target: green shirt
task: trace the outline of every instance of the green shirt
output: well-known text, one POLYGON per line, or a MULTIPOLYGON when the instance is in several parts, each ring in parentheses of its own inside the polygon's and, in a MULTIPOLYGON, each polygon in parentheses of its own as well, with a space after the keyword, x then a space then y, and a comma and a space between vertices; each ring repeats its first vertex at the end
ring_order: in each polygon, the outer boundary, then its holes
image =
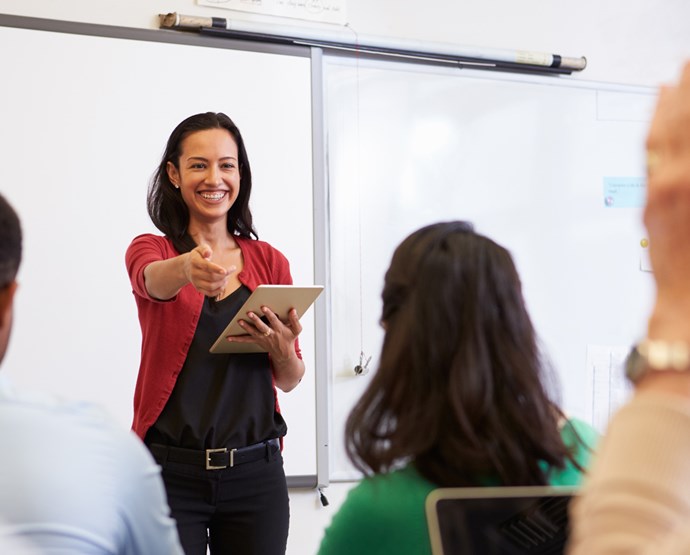
MULTIPOLYGON (((425 502, 427 495, 438 486, 421 477, 413 466, 409 465, 399 470, 365 478, 349 492, 346 499, 327 529, 319 550, 319 555, 430 555, 431 551, 425 512, 425 502)), ((562 428, 562 436, 566 445, 574 449, 574 458, 581 467, 588 468, 592 450, 598 439, 597 431, 583 421, 572 419, 562 428), (585 444, 577 442, 573 429, 585 444)), ((556 469, 549 473, 549 484, 556 486, 578 486, 583 474, 569 461, 563 470, 556 469)))

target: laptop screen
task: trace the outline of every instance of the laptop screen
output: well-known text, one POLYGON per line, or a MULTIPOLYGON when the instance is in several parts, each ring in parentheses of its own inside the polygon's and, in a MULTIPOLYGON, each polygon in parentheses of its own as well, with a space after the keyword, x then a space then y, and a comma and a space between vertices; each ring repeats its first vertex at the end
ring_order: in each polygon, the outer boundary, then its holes
POLYGON ((564 553, 568 532, 568 505, 575 492, 575 488, 545 487, 480 488, 439 488, 429 495, 426 502, 426 510, 433 555, 522 555, 531 554, 548 555, 564 553))

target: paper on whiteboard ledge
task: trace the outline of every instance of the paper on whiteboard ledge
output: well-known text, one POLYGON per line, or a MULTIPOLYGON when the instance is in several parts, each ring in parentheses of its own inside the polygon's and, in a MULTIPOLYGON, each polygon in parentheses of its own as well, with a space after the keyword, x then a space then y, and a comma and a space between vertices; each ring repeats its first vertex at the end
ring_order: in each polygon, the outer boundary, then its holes
POLYGON ((596 345, 587 345, 587 364, 588 376, 589 404, 592 425, 601 433, 605 431, 611 416, 631 397, 633 389, 626 379, 624 373, 624 363, 631 347, 596 345))
POLYGON ((272 16, 286 17, 318 22, 343 25, 347 24, 346 11, 346 0, 197 0, 198 5, 253 13, 272 16))

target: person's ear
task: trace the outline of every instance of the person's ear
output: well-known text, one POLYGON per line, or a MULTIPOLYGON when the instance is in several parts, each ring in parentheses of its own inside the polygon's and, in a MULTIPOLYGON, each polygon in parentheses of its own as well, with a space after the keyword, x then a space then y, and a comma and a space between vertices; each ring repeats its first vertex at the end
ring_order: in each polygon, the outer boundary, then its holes
POLYGON ((5 316, 11 309, 13 301, 14 295, 16 291, 18 285, 16 281, 13 281, 0 290, 0 328, 3 327, 6 320, 5 316))
POLYGON ((166 170, 168 177, 175 188, 179 189, 180 185, 180 179, 179 172, 175 165, 172 162, 168 161, 166 165, 166 170))

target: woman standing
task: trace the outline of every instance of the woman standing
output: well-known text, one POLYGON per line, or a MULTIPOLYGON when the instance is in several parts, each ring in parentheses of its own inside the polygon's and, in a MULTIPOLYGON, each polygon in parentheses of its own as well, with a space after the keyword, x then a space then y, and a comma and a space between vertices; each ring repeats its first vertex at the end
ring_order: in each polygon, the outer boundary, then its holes
POLYGON ((252 183, 250 167, 240 130, 224 113, 201 113, 185 119, 172 131, 163 157, 148 189, 148 214, 163 236, 148 234, 137 236, 126 251, 126 263, 137 305, 142 334, 141 362, 135 391, 133 429, 143 439, 162 468, 169 502, 186 555, 204 555, 209 545, 211 553, 280 554, 285 553, 289 520, 288 495, 280 447, 288 427, 280 414, 275 386, 286 392, 296 387, 305 372, 297 340, 302 328, 294 311, 284 323, 266 306, 261 314, 249 313, 242 325, 247 334, 232 341, 255 343, 264 348, 266 353, 212 355, 208 349, 258 284, 292 284, 288 261, 277 249, 257 239, 249 206, 252 183))

